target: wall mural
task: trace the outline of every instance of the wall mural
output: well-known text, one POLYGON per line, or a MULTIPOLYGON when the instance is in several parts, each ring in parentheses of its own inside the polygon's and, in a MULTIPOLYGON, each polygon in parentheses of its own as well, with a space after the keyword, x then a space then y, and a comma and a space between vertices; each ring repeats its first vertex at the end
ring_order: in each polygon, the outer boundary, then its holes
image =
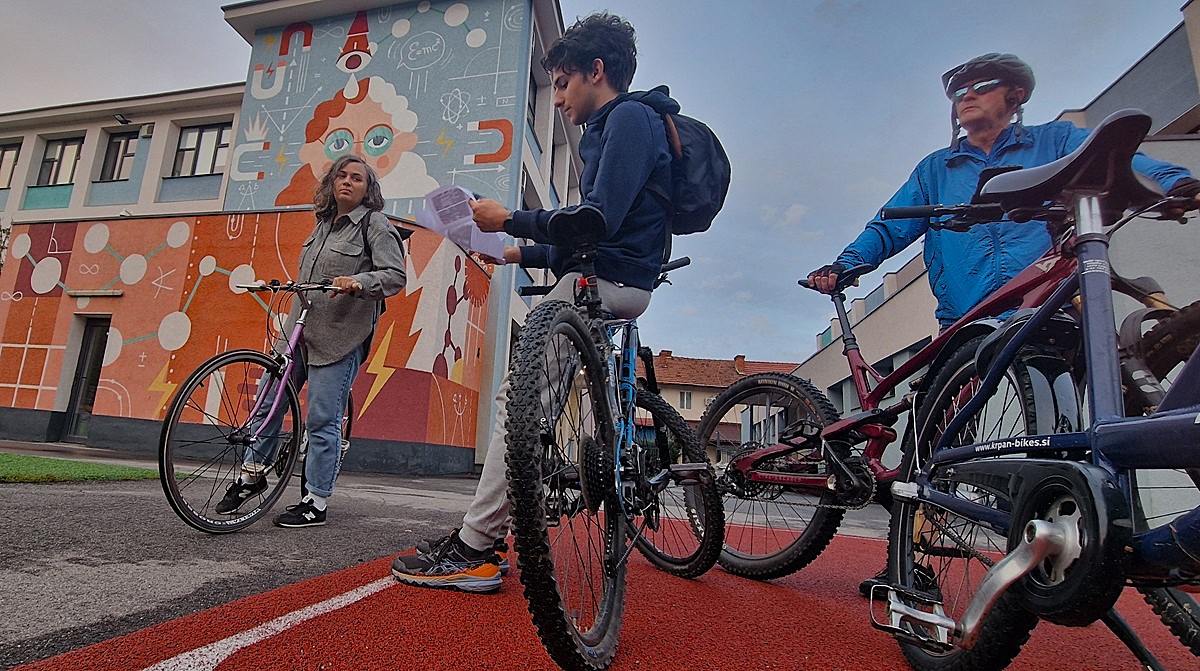
MULTIPOLYGON (((292 280, 302 244, 313 227, 310 210, 51 224, 15 225, 0 283, 0 406, 52 411, 70 389, 58 389, 60 369, 77 363, 64 360, 73 323, 88 314, 112 315, 93 414, 161 420, 174 389, 204 360, 224 350, 245 347, 263 350, 273 339, 266 329, 280 320, 261 296, 234 287, 260 279, 292 280)), ((468 447, 474 446, 490 283, 484 270, 447 239, 418 228, 407 244, 408 285, 402 294, 389 299, 370 353, 355 384, 355 437, 468 447)))
POLYGON ((521 159, 513 129, 523 122, 530 63, 530 3, 518 0, 473 0, 470 5, 460 2, 423 2, 397 5, 261 31, 255 34, 247 87, 231 159, 225 210, 259 210, 277 206, 310 204, 319 178, 335 158, 352 151, 364 156, 379 174, 390 214, 411 218, 424 195, 438 186, 457 185, 507 204, 516 204, 521 159))

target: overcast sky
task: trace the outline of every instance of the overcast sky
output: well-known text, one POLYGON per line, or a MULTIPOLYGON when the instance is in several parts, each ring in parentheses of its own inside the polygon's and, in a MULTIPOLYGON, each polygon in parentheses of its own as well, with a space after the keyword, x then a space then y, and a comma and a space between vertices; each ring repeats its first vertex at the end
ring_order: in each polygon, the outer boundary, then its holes
MULTIPOLYGON (((940 90, 940 73, 978 54, 993 51, 1014 52, 1033 66, 1038 84, 1026 111, 1027 124, 1050 121, 1064 109, 1085 106, 1181 22, 1180 0, 743 0, 560 0, 565 22, 603 8, 631 19, 638 31, 639 63, 633 89, 669 84, 684 113, 704 120, 718 133, 733 163, 733 183, 725 208, 708 234, 676 238, 676 253, 691 255, 694 265, 672 275, 673 285, 659 289, 641 326, 644 344, 684 356, 801 362, 815 351, 815 336, 833 315, 829 300, 796 287, 795 279, 832 260, 907 176, 921 157, 949 142, 949 104, 940 90)), ((251 49, 224 20, 219 0, 5 0, 0 30, 0 112, 245 81, 251 49)), ((920 250, 916 244, 883 267, 892 271, 920 250)), ((882 280, 878 273, 851 296, 863 295, 882 280)))

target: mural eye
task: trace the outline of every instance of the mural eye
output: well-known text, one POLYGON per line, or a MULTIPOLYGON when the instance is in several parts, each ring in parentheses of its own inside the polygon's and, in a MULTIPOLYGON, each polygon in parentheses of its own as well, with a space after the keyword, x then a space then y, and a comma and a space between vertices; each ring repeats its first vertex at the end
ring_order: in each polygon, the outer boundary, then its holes
POLYGON ((353 137, 348 130, 340 129, 330 134, 325 141, 325 153, 328 158, 332 160, 337 158, 349 152, 353 145, 353 137))
POLYGON ((370 129, 366 134, 363 145, 363 151, 369 155, 374 156, 379 156, 387 151, 393 141, 393 131, 389 126, 383 125, 379 125, 370 129))
POLYGON ((349 73, 354 73, 360 71, 371 61, 372 57, 369 51, 363 50, 354 50, 343 53, 337 61, 336 66, 343 71, 349 73))

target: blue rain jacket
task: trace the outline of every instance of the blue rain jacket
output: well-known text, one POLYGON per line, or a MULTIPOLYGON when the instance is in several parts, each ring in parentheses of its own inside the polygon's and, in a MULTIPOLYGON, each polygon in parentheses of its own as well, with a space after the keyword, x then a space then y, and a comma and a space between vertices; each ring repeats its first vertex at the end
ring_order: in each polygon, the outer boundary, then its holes
MULTIPOLYGON (((1052 244, 1044 222, 1015 223, 1006 221, 977 225, 965 232, 929 229, 929 218, 890 220, 884 221, 877 215, 836 260, 848 266, 863 264, 878 265, 924 235, 924 260, 928 270, 928 279, 938 305, 935 316, 943 326, 951 324, 1046 252, 1052 244)), ((1017 165, 1031 167, 1047 164, 1072 152, 1087 138, 1090 132, 1063 121, 1034 126, 1010 125, 998 138, 989 155, 962 139, 957 148, 944 148, 929 155, 916 166, 909 179, 883 207, 960 204, 969 202, 976 190, 979 175, 985 167, 1017 165)), ((1186 169, 1156 160, 1139 153, 1133 159, 1134 169, 1158 182, 1166 192, 1180 179, 1192 177, 1186 169)))

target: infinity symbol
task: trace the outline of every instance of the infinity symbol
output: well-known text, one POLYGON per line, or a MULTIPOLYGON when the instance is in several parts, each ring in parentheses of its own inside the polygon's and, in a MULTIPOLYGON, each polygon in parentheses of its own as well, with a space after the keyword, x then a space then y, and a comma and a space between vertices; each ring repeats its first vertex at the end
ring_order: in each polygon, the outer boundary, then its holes
POLYGON ((19 291, 13 292, 3 291, 5 292, 0 292, 0 300, 5 301, 20 301, 23 297, 23 293, 19 291))
POLYGON ((86 275, 94 275, 100 273, 100 268, 98 264, 94 264, 90 265, 81 264, 79 270, 81 274, 86 275))

